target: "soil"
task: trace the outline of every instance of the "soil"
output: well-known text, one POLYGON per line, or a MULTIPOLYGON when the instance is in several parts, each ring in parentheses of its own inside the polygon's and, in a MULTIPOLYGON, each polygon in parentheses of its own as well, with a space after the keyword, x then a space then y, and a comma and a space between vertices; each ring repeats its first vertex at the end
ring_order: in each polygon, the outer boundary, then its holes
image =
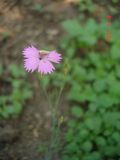
MULTIPOLYGON (((1 50, 0 55, 3 58, 0 58, 0 65, 4 65, 7 71, 9 64, 14 63, 18 65, 18 66, 23 63, 22 60, 21 52, 24 47, 29 44, 33 44, 37 46, 37 47, 55 49, 58 45, 60 36, 63 31, 60 24, 63 19, 75 17, 77 13, 74 5, 70 3, 65 3, 64 1, 36 0, 26 0, 28 1, 20 0, 1 0, 0 3, 0 46, 1 50), (43 7, 42 11, 35 10, 35 6, 39 4, 43 7), (2 34, 7 32, 7 35, 2 34)), ((51 114, 48 109, 48 105, 46 101, 45 97, 42 93, 38 83, 33 73, 29 75, 30 83, 33 85, 34 95, 26 104, 25 108, 22 114, 17 118, 13 118, 6 120, 0 120, 0 160, 41 160, 43 155, 38 152, 38 147, 45 141, 49 140, 50 136, 50 120, 51 114)), ((66 116, 68 111, 68 103, 63 94, 60 106, 60 114, 67 118, 66 116)), ((0 82, 1 88, 0 93, 4 95, 3 91, 8 90, 7 77, 5 78, 6 82, 0 82)), ((59 160, 58 156, 55 156, 54 159, 59 160)))

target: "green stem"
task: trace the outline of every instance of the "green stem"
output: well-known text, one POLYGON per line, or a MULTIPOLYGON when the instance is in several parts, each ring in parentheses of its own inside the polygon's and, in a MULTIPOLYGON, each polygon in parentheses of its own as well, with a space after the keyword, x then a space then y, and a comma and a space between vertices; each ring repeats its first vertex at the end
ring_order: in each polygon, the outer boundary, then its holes
POLYGON ((45 95, 48 102, 48 106, 51 111, 51 109, 52 107, 50 99, 48 94, 46 88, 42 86, 42 89, 45 95))
POLYGON ((56 147, 55 148, 53 147, 57 144, 58 146, 59 142, 59 139, 58 139, 60 131, 60 126, 58 125, 57 112, 59 104, 59 103, 61 96, 64 86, 63 85, 60 89, 57 100, 56 101, 55 106, 52 111, 53 111, 52 114, 52 132, 51 141, 51 145, 53 150, 53 152, 56 147))
POLYGON ((48 147, 47 154, 46 154, 44 159, 47 160, 52 160, 54 152, 55 152, 57 147, 55 147, 59 145, 59 140, 60 126, 58 125, 57 112, 59 104, 59 103, 61 96, 64 86, 64 84, 60 89, 60 90, 58 94, 57 100, 56 100, 54 108, 52 105, 51 100, 46 89, 42 84, 41 87, 48 102, 48 106, 50 110, 52 113, 51 112, 52 116, 51 118, 52 122, 51 131, 52 133, 51 134, 50 145, 48 147))

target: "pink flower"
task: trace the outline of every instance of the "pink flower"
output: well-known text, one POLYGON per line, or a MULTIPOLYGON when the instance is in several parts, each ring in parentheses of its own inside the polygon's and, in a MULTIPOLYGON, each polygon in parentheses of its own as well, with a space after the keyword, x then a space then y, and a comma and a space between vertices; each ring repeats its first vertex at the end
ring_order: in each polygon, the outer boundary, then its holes
POLYGON ((55 63, 60 63, 61 59, 62 59, 61 54, 60 54, 55 51, 47 51, 39 50, 33 46, 29 46, 27 47, 23 50, 24 62, 24 67, 28 72, 32 71, 31 72, 37 71, 36 70, 42 74, 48 74, 52 73, 55 69, 55 68, 52 63, 52 62, 55 63))

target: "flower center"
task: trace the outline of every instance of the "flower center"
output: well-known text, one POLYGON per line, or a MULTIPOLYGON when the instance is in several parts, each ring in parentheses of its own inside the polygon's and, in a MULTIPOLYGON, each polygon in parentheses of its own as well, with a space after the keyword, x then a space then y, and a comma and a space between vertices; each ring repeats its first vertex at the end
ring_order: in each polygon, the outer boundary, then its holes
POLYGON ((40 58, 39 56, 39 60, 42 60, 41 56, 40 58))
POLYGON ((40 50, 39 53, 39 60, 41 60, 46 57, 46 56, 49 52, 44 50, 40 50))

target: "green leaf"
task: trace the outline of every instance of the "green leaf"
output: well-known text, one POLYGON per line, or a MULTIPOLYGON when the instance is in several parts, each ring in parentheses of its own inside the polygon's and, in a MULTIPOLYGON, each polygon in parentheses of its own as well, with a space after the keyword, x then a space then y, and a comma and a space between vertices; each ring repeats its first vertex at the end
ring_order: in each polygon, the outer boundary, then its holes
POLYGON ((92 143, 89 141, 87 141, 82 144, 82 149, 87 152, 90 152, 92 149, 92 143))
POLYGON ((120 78, 120 65, 118 64, 116 64, 115 71, 117 77, 120 78))
POLYGON ((22 66, 18 67, 14 64, 13 64, 9 66, 9 69, 12 75, 16 78, 17 78, 21 76, 25 76, 25 72, 24 71, 21 67, 22 66))
POLYGON ((75 84, 71 89, 68 95, 68 98, 74 101, 80 102, 81 101, 80 97, 82 96, 81 91, 82 91, 80 86, 76 83, 75 84))
POLYGON ((111 55, 113 59, 120 59, 120 44, 114 44, 111 49, 111 55))
POLYGON ((107 86, 106 82, 103 78, 103 80, 99 80, 95 81, 93 85, 95 92, 96 92, 100 93, 105 91, 107 86))
POLYGON ((92 117, 88 118, 90 117, 86 118, 85 123, 86 127, 91 130, 93 130, 95 134, 101 133, 100 132, 100 131, 102 123, 102 119, 99 118, 101 117, 95 116, 97 117, 92 117))
MULTIPOLYGON (((48 77, 47 76, 43 76, 40 80, 41 81, 43 86, 46 88, 47 88, 50 82, 48 77)), ((39 83, 40 83, 40 82, 39 81, 39 83)))
POLYGON ((69 129, 66 135, 65 136, 66 141, 69 142, 74 141, 74 133, 73 129, 69 129))
POLYGON ((77 121, 73 120, 69 120, 68 125, 68 126, 72 128, 76 127, 77 123, 77 121))
POLYGON ((79 34, 82 34, 80 33, 84 30, 83 29, 80 25, 78 21, 79 20, 74 19, 72 20, 67 20, 63 22, 62 21, 62 25, 64 28, 68 33, 71 37, 79 36, 79 34))
POLYGON ((96 144, 100 147, 104 147, 105 146, 107 141, 106 141, 104 137, 100 136, 98 136, 97 138, 96 136, 95 142, 96 140, 96 144))
POLYGON ((101 156, 99 152, 95 152, 94 150, 94 152, 87 154, 84 155, 82 160, 102 160, 101 156))
POLYGON ((74 142, 72 142, 68 145, 67 145, 66 149, 70 151, 72 153, 78 152, 79 150, 79 146, 74 142))
POLYGON ((120 139, 120 133, 116 131, 116 133, 115 131, 112 135, 112 139, 116 142, 118 143, 120 139))
POLYGON ((72 107, 71 111, 74 116, 78 118, 82 117, 83 115, 83 111, 80 107, 76 106, 72 107))

